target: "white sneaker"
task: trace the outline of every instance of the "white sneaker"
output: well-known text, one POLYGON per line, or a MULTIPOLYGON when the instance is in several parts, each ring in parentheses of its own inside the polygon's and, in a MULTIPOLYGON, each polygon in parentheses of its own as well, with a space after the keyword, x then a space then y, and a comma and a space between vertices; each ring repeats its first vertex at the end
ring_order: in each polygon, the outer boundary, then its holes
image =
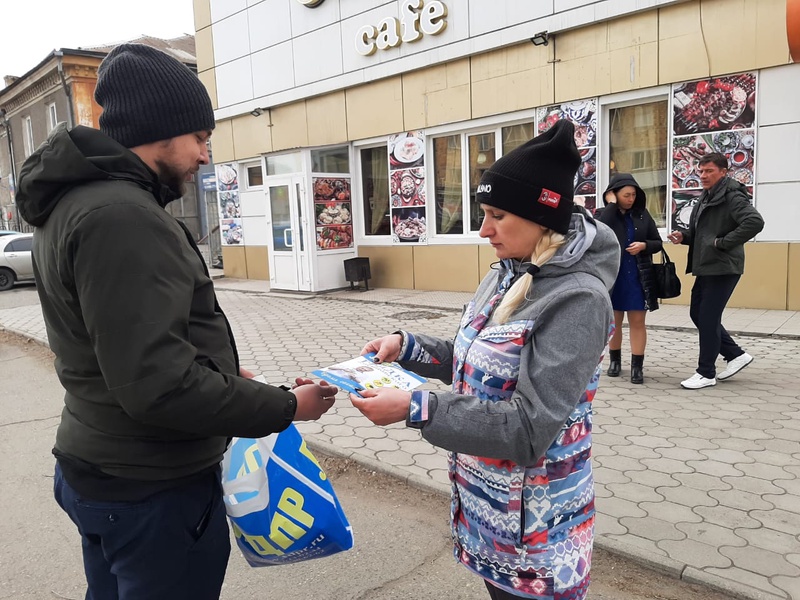
POLYGON ((728 362, 727 367, 723 372, 717 375, 718 380, 725 380, 731 377, 749 365, 754 359, 751 355, 745 353, 728 362))
POLYGON ((693 376, 681 382, 681 386, 686 389, 700 389, 716 385, 717 381, 713 378, 710 379, 703 376, 696 372, 693 376))

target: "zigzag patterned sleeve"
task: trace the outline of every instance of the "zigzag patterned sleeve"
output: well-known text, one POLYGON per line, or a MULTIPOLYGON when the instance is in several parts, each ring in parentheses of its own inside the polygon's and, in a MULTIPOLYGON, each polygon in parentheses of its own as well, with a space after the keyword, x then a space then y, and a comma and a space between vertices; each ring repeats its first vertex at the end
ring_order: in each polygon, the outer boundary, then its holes
POLYGON ((414 334, 404 331, 397 331, 404 337, 399 357, 397 362, 403 367, 424 377, 438 379, 447 384, 452 384, 453 341, 422 334, 414 334))

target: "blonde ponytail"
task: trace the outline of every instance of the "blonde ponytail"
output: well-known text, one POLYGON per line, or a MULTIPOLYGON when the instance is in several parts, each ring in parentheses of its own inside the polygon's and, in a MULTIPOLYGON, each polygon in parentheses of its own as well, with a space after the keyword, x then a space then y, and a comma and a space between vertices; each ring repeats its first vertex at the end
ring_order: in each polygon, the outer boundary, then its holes
MULTIPOLYGON (((506 322, 527 296, 532 287, 533 276, 525 271, 507 292, 494 314, 495 321, 501 324, 506 322)), ((559 247, 566 242, 566 236, 547 229, 539 240, 530 259, 533 264, 541 267, 554 256, 559 247)))

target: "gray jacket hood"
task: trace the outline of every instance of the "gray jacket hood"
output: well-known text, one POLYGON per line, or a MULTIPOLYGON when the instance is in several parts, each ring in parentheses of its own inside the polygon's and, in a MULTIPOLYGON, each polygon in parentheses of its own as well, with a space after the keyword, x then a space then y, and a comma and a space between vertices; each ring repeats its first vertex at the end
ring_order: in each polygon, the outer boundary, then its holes
MULTIPOLYGON (((534 281, 541 279, 559 277, 580 272, 586 273, 599 279, 609 291, 613 287, 619 268, 620 247, 615 234, 608 226, 594 219, 582 210, 572 213, 570 228, 566 242, 535 276, 534 281)), ((512 269, 523 272, 530 264, 508 259, 501 261, 502 269, 512 269)))

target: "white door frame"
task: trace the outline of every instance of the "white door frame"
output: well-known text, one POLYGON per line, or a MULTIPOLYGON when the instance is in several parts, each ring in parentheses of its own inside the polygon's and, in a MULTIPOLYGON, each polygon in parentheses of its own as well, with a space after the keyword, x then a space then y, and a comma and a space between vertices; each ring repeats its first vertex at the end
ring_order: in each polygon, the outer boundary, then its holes
POLYGON ((311 291, 311 258, 312 250, 309 244, 308 220, 306 216, 304 177, 300 174, 265 177, 264 188, 267 199, 267 221, 269 250, 270 288, 291 291, 311 291), (285 187, 288 198, 281 199, 275 198, 275 202, 287 202, 284 207, 273 206, 273 190, 285 187), (288 209, 289 221, 285 221, 285 209, 278 215, 274 212, 277 208, 288 209), (275 216, 284 217, 281 223, 274 223, 275 216))

